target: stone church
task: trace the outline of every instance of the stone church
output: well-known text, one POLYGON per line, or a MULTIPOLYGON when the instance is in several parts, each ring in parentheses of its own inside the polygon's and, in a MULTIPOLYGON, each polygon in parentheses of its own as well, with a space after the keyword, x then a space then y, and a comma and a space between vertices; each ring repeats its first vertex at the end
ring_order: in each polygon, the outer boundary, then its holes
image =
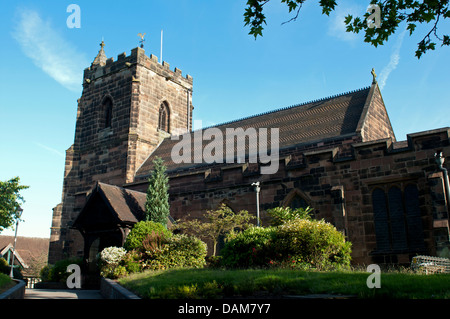
MULTIPOLYGON (((450 156, 449 127, 409 134, 405 141, 397 141, 374 73, 370 86, 341 94, 244 118, 214 126, 215 135, 231 129, 258 132, 255 140, 249 136, 243 152, 228 161, 204 161, 201 150, 211 146, 204 136, 200 143, 191 143, 184 150, 191 160, 181 162, 173 160, 173 151, 182 136, 186 139, 202 136, 208 128, 192 131, 192 100, 193 78, 177 68, 171 69, 167 62, 159 63, 156 55, 147 56, 141 46, 119 55, 116 60, 106 57, 103 43, 91 66, 84 70, 83 91, 78 103, 74 143, 66 152, 62 202, 54 208, 49 251, 49 263, 75 255, 90 260, 104 247, 122 245, 129 231, 135 223, 143 218, 148 180, 155 157, 161 157, 166 163, 170 186, 170 207, 172 221, 187 215, 198 217, 224 203, 234 211, 245 210, 257 215, 257 195, 253 183, 260 181, 259 208, 262 225, 268 224, 267 210, 276 206, 312 207, 315 218, 325 220, 335 225, 352 243, 352 259, 354 264, 408 264, 413 256, 419 254, 443 256, 449 252, 449 186, 445 159, 450 156), (263 129, 278 129, 276 171, 270 175, 261 173, 268 163, 261 160, 251 161, 252 143, 261 144, 263 129)), ((238 151, 233 139, 233 150, 238 151)))

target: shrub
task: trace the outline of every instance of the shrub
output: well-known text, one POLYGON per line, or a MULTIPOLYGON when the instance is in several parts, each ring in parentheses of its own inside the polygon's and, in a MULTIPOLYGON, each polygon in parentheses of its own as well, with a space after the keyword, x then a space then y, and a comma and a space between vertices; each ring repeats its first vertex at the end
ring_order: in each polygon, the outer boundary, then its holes
POLYGON ((146 251, 147 258, 144 267, 155 270, 160 269, 164 269, 184 267, 202 268, 205 264, 205 259, 207 251, 207 247, 205 243, 196 237, 183 234, 177 234, 167 238, 167 241, 157 249, 146 251))
POLYGON ((139 272, 143 270, 143 264, 142 266, 143 258, 143 253, 133 250, 128 252, 127 252, 123 258, 123 263, 128 274, 129 273, 134 273, 139 272))
POLYGON ((340 232, 331 224, 323 221, 299 219, 286 222, 282 225, 278 226, 273 242, 274 249, 282 256, 282 260, 291 259, 289 260, 303 264, 307 264, 315 268, 321 269, 331 266, 350 266, 351 243, 345 241, 345 236, 340 232))
POLYGON ((251 267, 257 267, 268 264, 266 263, 273 258, 274 253, 271 245, 276 229, 275 227, 251 227, 238 234, 232 239, 229 240, 221 251, 222 257, 222 264, 227 267, 242 267, 246 268, 251 267))
POLYGON ((126 253, 125 249, 121 247, 117 247, 111 246, 113 247, 108 247, 102 250, 99 254, 99 262, 100 274, 102 277, 114 279, 127 274, 126 269, 123 265, 120 265, 124 258, 126 253))
POLYGON ((218 269, 222 267, 223 261, 222 262, 223 257, 221 256, 208 256, 205 258, 206 262, 206 267, 213 269, 218 269))
POLYGON ((271 222, 272 226, 276 226, 281 225, 286 222, 297 219, 310 219, 312 218, 310 214, 313 209, 309 206, 306 208, 301 208, 293 209, 289 207, 278 207, 271 209, 267 210, 268 215, 271 216, 271 222))
POLYGON ((11 287, 15 284, 8 275, 5 274, 0 272, 0 294, 11 287))
POLYGON ((50 281, 50 271, 51 267, 49 265, 45 265, 40 271, 39 274, 39 278, 40 276, 41 281, 46 282, 50 281))
POLYGON ((224 266, 235 268, 286 266, 300 268, 312 268, 323 269, 329 267, 346 267, 350 265, 351 243, 345 241, 345 237, 332 225, 323 221, 304 219, 294 219, 279 226, 264 228, 255 227, 244 231, 231 240, 227 242, 222 252, 224 266))
MULTIPOLYGON (((8 263, 4 258, 0 258, 0 272, 9 276, 10 274, 11 268, 8 263)), ((23 279, 23 276, 20 269, 16 267, 14 267, 13 270, 13 275, 15 279, 23 279)))
POLYGON ((80 266, 82 265, 82 259, 78 258, 69 258, 62 260, 58 261, 53 265, 49 265, 42 268, 40 272, 40 276, 42 281, 51 282, 61 282, 65 283, 68 277, 71 273, 67 272, 67 267, 72 264, 76 264, 80 266))
POLYGON ((125 249, 121 247, 117 247, 111 246, 113 247, 108 247, 104 249, 100 252, 100 259, 104 262, 108 264, 119 264, 121 260, 122 260, 126 253, 125 249))
POLYGON ((164 233, 155 233, 153 230, 151 234, 147 234, 145 239, 143 240, 142 244, 144 251, 149 251, 153 252, 160 251, 164 245, 168 242, 168 237, 165 236, 164 233))
POLYGON ((10 266, 8 264, 8 263, 4 258, 0 258, 0 273, 2 273, 8 275, 9 275, 11 267, 10 269, 10 266))
POLYGON ((128 235, 124 244, 124 248, 128 251, 133 250, 143 250, 143 242, 147 235, 153 232, 158 233, 162 233, 168 237, 171 235, 171 232, 165 228, 162 224, 151 221, 142 221, 137 223, 136 223, 128 235))

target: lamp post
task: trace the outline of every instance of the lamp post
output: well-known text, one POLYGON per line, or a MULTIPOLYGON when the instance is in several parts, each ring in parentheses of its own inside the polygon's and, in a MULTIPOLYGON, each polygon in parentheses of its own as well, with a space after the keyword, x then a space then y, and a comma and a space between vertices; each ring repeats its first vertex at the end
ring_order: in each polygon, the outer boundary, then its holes
POLYGON ((446 193, 447 205, 450 205, 450 185, 449 180, 448 173, 447 169, 443 166, 445 159, 442 154, 442 152, 438 152, 440 153, 435 153, 435 157, 436 163, 437 163, 439 168, 443 173, 445 190, 446 193))
POLYGON ((17 210, 16 219, 15 235, 14 239, 13 254, 12 258, 10 276, 12 280, 14 278, 13 271, 15 255, 16 246, 17 236, 18 225, 22 214, 23 210, 20 206, 17 210))
POLYGON ((252 186, 255 186, 256 194, 257 212, 257 224, 258 228, 260 226, 259 209, 259 199, 260 187, 260 183, 259 181, 257 182, 252 183, 252 186))

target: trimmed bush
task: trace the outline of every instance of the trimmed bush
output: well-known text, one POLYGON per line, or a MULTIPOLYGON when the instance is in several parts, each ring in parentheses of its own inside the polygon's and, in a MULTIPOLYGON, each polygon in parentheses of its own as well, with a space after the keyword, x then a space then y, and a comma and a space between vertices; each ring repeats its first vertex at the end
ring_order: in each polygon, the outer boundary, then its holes
POLYGON ((260 267, 267 264, 270 260, 274 258, 274 252, 271 243, 272 242, 276 231, 276 227, 251 227, 238 234, 232 239, 227 242, 221 251, 222 259, 222 264, 227 267, 238 268, 260 267))
POLYGON ((301 208, 293 209, 289 207, 278 207, 270 209, 267 212, 271 219, 271 226, 277 226, 281 225, 286 222, 298 219, 305 219, 312 220, 311 213, 314 210, 309 206, 306 208, 301 208))
POLYGON ((161 269, 178 268, 183 267, 202 268, 206 263, 205 259, 207 252, 207 247, 205 243, 196 237, 183 234, 177 234, 168 238, 159 246, 151 250, 146 250, 147 257, 144 264, 144 268, 156 270, 161 269))
POLYGON ((273 243, 274 249, 282 256, 281 260, 286 260, 286 256, 291 261, 302 264, 306 264, 318 269, 326 268, 332 266, 349 266, 351 258, 351 243, 345 241, 345 236, 340 232, 331 224, 324 221, 310 220, 301 219, 287 222, 277 227, 277 231, 273 243))
POLYGON ((151 221, 142 221, 137 223, 136 223, 128 235, 124 244, 124 248, 128 251, 135 250, 143 250, 143 242, 149 234, 153 232, 158 233, 162 233, 167 237, 171 237, 171 232, 165 228, 162 224, 151 221))
POLYGON ((224 267, 239 268, 283 266, 323 269, 334 267, 346 267, 350 265, 351 243, 345 241, 345 237, 332 225, 323 221, 304 219, 294 219, 278 226, 265 228, 253 227, 239 234, 234 238, 227 242, 222 252, 224 267))

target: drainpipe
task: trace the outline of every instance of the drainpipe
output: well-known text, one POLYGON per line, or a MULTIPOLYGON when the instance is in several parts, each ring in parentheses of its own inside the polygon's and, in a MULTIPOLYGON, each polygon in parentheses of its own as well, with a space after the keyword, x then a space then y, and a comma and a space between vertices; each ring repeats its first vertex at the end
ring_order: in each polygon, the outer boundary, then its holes
POLYGON ((446 194, 447 206, 448 208, 450 205, 450 187, 448 173, 447 169, 443 166, 445 159, 442 155, 442 152, 438 152, 440 153, 435 153, 435 158, 440 170, 443 172, 445 189, 446 194))
POLYGON ((192 91, 193 90, 189 89, 187 91, 187 130, 188 134, 190 131, 190 106, 191 102, 190 101, 190 96, 192 91))

